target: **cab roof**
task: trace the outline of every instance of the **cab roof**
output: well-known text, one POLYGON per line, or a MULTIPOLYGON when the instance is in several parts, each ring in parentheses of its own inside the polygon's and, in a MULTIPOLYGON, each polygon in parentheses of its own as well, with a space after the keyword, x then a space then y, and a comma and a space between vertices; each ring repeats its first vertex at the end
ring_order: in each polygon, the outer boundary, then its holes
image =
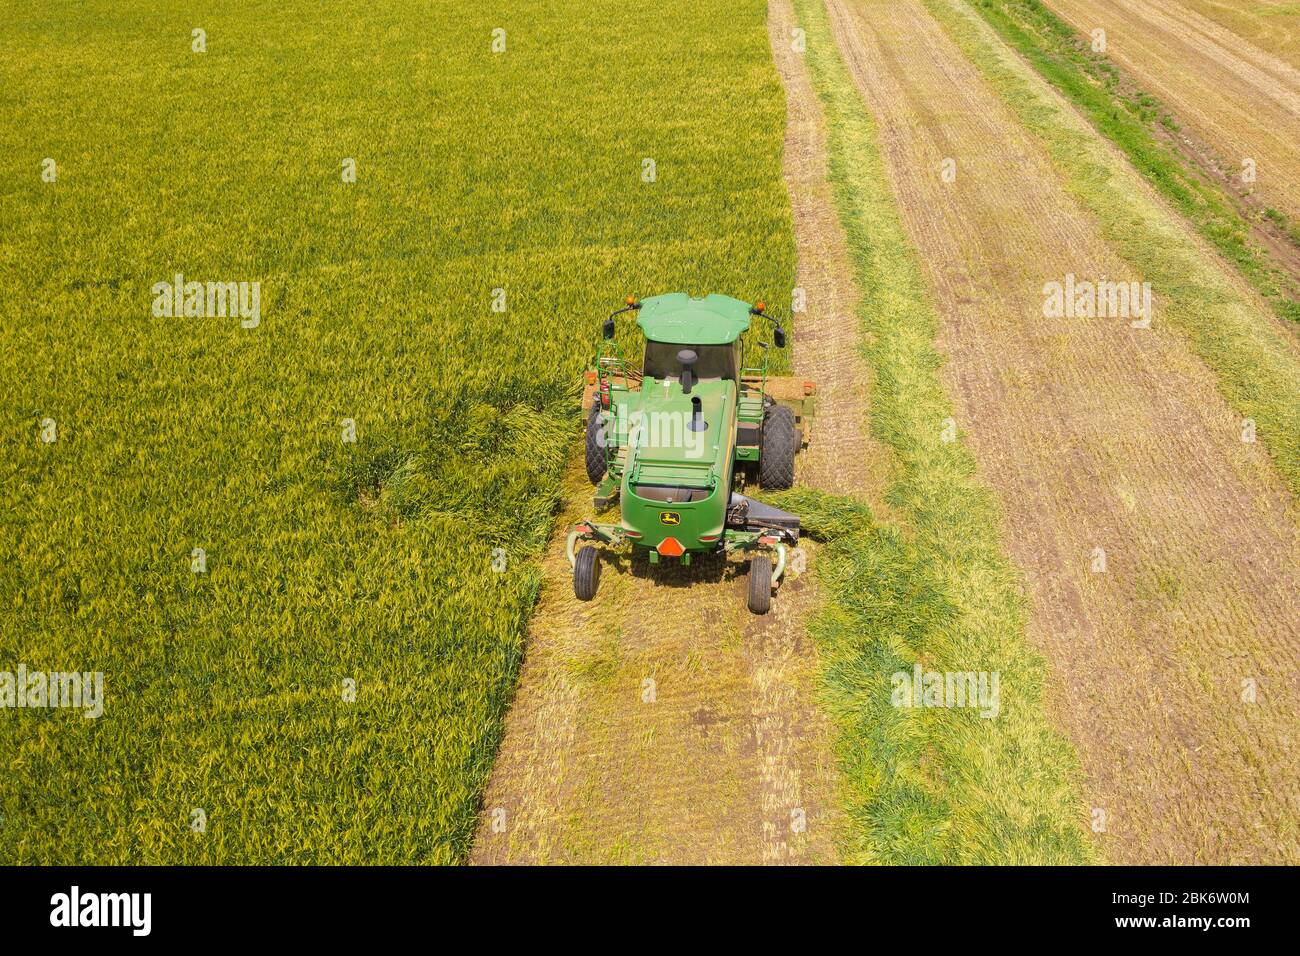
POLYGON ((712 294, 702 298, 694 298, 685 293, 670 293, 643 299, 638 315, 638 324, 647 340, 671 344, 694 345, 714 345, 731 343, 746 331, 750 324, 750 304, 726 295, 712 294))

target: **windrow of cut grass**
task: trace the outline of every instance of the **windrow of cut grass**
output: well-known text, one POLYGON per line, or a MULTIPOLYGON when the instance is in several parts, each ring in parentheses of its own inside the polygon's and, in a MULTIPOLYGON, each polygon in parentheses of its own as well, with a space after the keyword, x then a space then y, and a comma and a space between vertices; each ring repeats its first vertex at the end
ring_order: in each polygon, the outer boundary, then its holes
POLYGON ((825 595, 824 608, 810 624, 825 665, 824 702, 834 720, 849 820, 844 855, 853 862, 910 863, 1080 863, 1093 861, 1094 851, 1084 832, 1077 759, 1068 743, 1048 724, 1041 703, 1045 663, 1025 639, 1025 608, 1019 579, 1005 552, 996 500, 976 477, 973 459, 960 440, 949 441, 953 408, 937 375, 943 360, 933 344, 940 324, 889 189, 877 128, 836 50, 825 10, 819 0, 795 0, 800 25, 806 30, 808 63, 827 118, 830 180, 851 248, 862 298, 859 307, 864 355, 872 368, 870 430, 896 457, 887 496, 892 523, 882 523, 863 503, 799 489, 771 499, 801 514, 810 533, 829 542, 819 553, 817 574, 825 595), (916 668, 933 673, 979 672, 999 678, 996 716, 981 716, 979 707, 895 707, 896 674, 913 675, 916 668))
MULTIPOLYGON (((1056 89, 1128 157, 1137 171, 1196 228, 1199 234, 1238 268, 1252 287, 1268 301, 1279 317, 1300 322, 1300 307, 1295 280, 1273 261, 1268 250, 1252 239, 1249 224, 1221 186, 1196 172, 1186 158, 1157 135, 1162 128, 1178 135, 1179 123, 1166 108, 1128 76, 1105 53, 1095 52, 1078 32, 1039 0, 970 0, 969 4, 1056 89)), ((1300 244, 1300 230, 1280 211, 1268 208, 1266 214, 1293 243, 1300 244)))
MULTIPOLYGON (((1142 189, 1142 181, 1122 164, 1088 124, 1053 100, 1046 88, 1035 88, 1033 71, 1018 70, 994 49, 995 32, 1084 114, 1132 160, 1134 168, 1219 251, 1242 264, 1217 238, 1241 239, 1239 227, 1213 226, 1198 211, 1203 206, 1180 201, 1183 179, 1191 190, 1194 182, 1167 151, 1153 143, 1121 106, 1106 90, 1069 71, 1069 61, 1053 56, 1042 38, 1056 35, 1056 28, 1031 33, 1013 17, 1014 11, 1039 10, 1039 4, 986 0, 970 3, 926 0, 926 5, 1015 115, 1039 137, 1068 190, 1098 221, 1104 238, 1153 288, 1157 301, 1157 321, 1170 323, 1186 335, 1197 355, 1215 373, 1221 393, 1231 406, 1254 425, 1254 434, 1267 448, 1277 468, 1293 493, 1300 493, 1300 353, 1292 336, 1191 237, 1160 203, 1142 189), (972 11, 978 12, 994 29, 988 32, 972 11), (1134 152, 1142 140, 1150 149, 1134 152)), ((1283 311, 1291 315, 1298 304, 1290 300, 1283 311)), ((1207 192, 1205 209, 1217 202, 1207 192)))
POLYGON ((643 8, 596 0, 579 9, 547 0, 496 8, 459 0, 427 8, 391 0, 345 7, 240 0, 199 16, 142 1, 6 8, 0 15, 0 292, 3 461, 0 465, 0 669, 103 671, 106 706, 96 721, 72 711, 0 710, 0 859, 12 863, 458 862, 466 856, 541 577, 534 561, 550 530, 559 478, 576 439, 576 382, 604 314, 626 295, 681 289, 777 300, 793 275, 793 242, 781 175, 781 89, 767 53, 763 3, 678 0, 643 8), (261 324, 243 329, 238 317, 155 317, 152 286, 179 273, 196 282, 261 282, 261 324))

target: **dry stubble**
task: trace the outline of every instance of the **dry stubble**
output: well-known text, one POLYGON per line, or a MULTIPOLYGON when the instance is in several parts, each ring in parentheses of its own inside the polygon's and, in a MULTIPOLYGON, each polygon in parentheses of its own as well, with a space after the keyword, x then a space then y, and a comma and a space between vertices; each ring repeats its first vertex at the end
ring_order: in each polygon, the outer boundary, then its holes
POLYGON ((1218 394, 1212 376, 1158 316, 1150 329, 1133 329, 1122 319, 1044 319, 1042 285, 1070 273, 1089 278, 1140 278, 1101 241, 1099 226, 1068 196, 1045 155, 918 2, 881 4, 829 0, 832 24, 845 60, 877 120, 891 184, 945 324, 940 345, 952 359, 943 372, 985 479, 1003 498, 1013 556, 1028 575, 1032 635, 1052 663, 1049 705, 1083 757, 1093 804, 1106 811, 1105 852, 1116 862, 1250 862, 1299 860, 1296 726, 1300 708, 1294 665, 1300 645, 1295 569, 1300 562, 1292 502, 1260 447, 1240 442, 1240 422, 1218 394), (1242 703, 1242 680, 1254 678, 1262 691, 1256 705, 1242 703), (1107 550, 1108 571, 1091 572, 1093 549, 1107 550), (940 164, 956 159, 957 181, 945 183, 940 164))

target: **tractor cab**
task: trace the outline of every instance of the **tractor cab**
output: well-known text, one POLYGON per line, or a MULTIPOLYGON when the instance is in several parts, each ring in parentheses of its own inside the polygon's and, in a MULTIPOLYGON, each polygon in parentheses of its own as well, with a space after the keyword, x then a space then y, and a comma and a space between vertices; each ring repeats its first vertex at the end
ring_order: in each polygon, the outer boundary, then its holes
POLYGON ((694 374, 701 379, 725 379, 738 383, 741 370, 741 338, 750 327, 751 305, 728 296, 712 294, 700 299, 692 298, 684 293, 672 293, 643 300, 638 311, 638 325, 647 340, 642 374, 677 378, 680 373, 679 354, 684 350, 695 352, 694 374))
POLYGON ((739 340, 729 345, 719 345, 681 344, 647 339, 642 366, 643 376, 662 381, 669 380, 680 383, 682 373, 688 366, 683 364, 683 352, 691 353, 685 358, 694 381, 725 381, 737 382, 740 377, 740 354, 741 348, 739 340))

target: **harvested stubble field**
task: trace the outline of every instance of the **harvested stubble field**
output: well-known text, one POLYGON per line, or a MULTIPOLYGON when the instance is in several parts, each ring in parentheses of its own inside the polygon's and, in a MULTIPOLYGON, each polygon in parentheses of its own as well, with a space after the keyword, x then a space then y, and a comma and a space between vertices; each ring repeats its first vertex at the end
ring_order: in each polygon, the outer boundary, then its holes
POLYGON ((891 187, 944 321, 941 345, 951 360, 944 373, 982 469, 1004 502, 1011 551, 1030 584, 1030 633, 1051 661, 1050 709, 1081 751, 1091 805, 1107 813, 1101 845, 1112 859, 1135 862, 1296 860, 1295 725, 1300 708, 1295 692, 1297 542, 1293 500, 1262 447, 1241 441, 1241 414, 1230 406, 1232 369, 1217 379, 1188 346, 1198 341, 1212 368, 1225 346, 1247 337, 1285 371, 1267 392, 1294 407, 1297 357, 1293 339, 1222 264, 1180 228, 1118 155, 1088 145, 1096 135, 961 3, 946 1, 883 4, 830 0, 831 21, 841 52, 879 123, 891 187), (1120 319, 1044 318, 1044 283, 1074 275, 1157 278, 1158 320, 1141 330, 1120 319), (1238 699, 1247 677, 1272 688, 1266 706, 1249 708, 1238 699), (945 158, 956 158, 956 178, 936 175, 945 158), (1107 571, 1093 572, 1097 547, 1107 554, 1107 571))
MULTIPOLYGON (((709 0, 641 8, 538 0, 498 11, 456 0, 432 13, 381 0, 361 12, 242 1, 203 19, 98 0, 74 9, 4 9, 0 34, 0 179, 4 514, 0 521, 0 666, 105 671, 105 713, 0 711, 0 834, 6 862, 951 863, 1300 861, 1297 491, 1300 487, 1300 346, 1286 317, 1300 308, 1237 214, 1151 146, 1148 111, 1069 57, 1070 29, 1032 0, 709 0), (793 323, 792 370, 819 383, 819 406, 792 490, 767 499, 804 516, 806 569, 783 583, 765 619, 745 612, 743 563, 699 560, 686 569, 611 558, 594 603, 574 598, 563 533, 591 508, 579 441, 577 383, 603 316, 626 295, 681 289, 790 302, 792 287, 808 299, 793 323), (1156 310, 1148 328, 1114 317, 1047 317, 1044 285, 1070 276, 1151 282, 1156 310), (154 283, 260 281, 261 321, 154 313, 154 283), (1002 689, 989 708, 899 705, 898 674, 992 673, 1002 689)), ((1186 55, 1248 83, 1286 84, 1289 12, 1191 0, 1159 14, 1216 41, 1186 55)), ((1281 163, 1296 120, 1278 113, 1266 138, 1238 115, 1232 133, 1281 163)), ((1260 165, 1261 181, 1282 204, 1296 179, 1260 165)), ((1157 32, 1171 81, 1180 71, 1171 28, 1157 32)), ((1197 118, 1237 115, 1200 89, 1197 118)), ((1098 6, 1151 20, 1128 2, 1098 6)))
POLYGON ((1263 50, 1300 69, 1300 5, 1292 0, 1178 0, 1178 6, 1186 7, 1227 28, 1263 50))
POLYGON ((1215 149, 1238 178, 1251 160, 1255 191, 1293 220, 1300 219, 1300 179, 1294 171, 1300 166, 1300 69, 1269 53, 1184 3, 1152 3, 1141 0, 1047 0, 1047 5, 1086 35, 1104 29, 1106 52, 1177 116, 1181 125, 1215 149))

